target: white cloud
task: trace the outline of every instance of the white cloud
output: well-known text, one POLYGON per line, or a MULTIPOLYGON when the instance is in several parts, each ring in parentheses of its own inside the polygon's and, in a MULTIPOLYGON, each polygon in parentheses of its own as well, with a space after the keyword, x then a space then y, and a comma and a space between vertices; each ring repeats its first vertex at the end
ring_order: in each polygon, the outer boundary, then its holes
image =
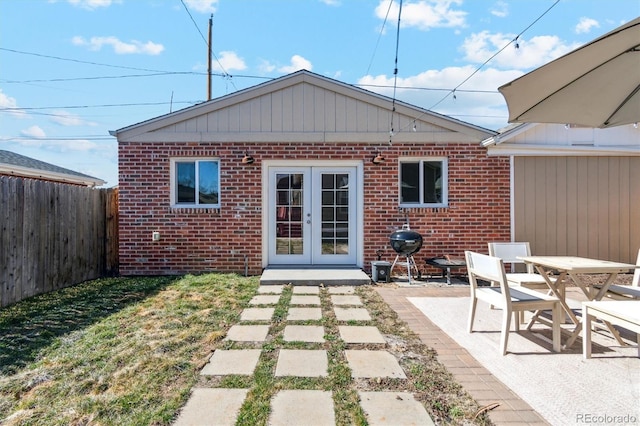
POLYGON ((164 46, 161 44, 157 44, 150 41, 145 43, 135 40, 128 43, 124 42, 113 36, 105 37, 92 37, 88 40, 80 36, 76 36, 72 38, 72 44, 79 46, 85 46, 94 51, 100 50, 104 45, 108 45, 112 46, 116 54, 137 54, 158 55, 164 50, 164 46))
POLYGON ((294 55, 291 57, 291 61, 290 65, 282 66, 277 70, 284 73, 292 73, 304 69, 311 71, 312 69, 312 65, 310 61, 303 57, 299 55, 294 55))
POLYGON ((60 125, 69 127, 76 126, 95 126, 96 123, 86 121, 79 116, 68 112, 63 110, 56 110, 52 112, 51 121, 60 125))
POLYGON ((69 4, 89 10, 93 10, 102 7, 108 7, 115 3, 121 3, 121 0, 67 0, 69 4))
POLYGON ((271 73, 275 71, 276 67, 275 65, 266 60, 262 59, 259 64, 258 67, 259 70, 264 73, 271 73))
MULTIPOLYGON (((422 30, 439 27, 461 27, 465 26, 465 20, 467 13, 461 10, 454 10, 453 6, 462 4, 462 0, 419 0, 421 1, 408 2, 404 3, 401 18, 401 26, 406 27, 415 27, 422 30)), ((385 19, 389 6, 389 0, 381 0, 375 10, 376 16, 381 19, 385 19)), ((394 1, 389 12, 389 16, 397 19, 399 8, 399 4, 394 1)))
POLYGON ((579 23, 575 26, 575 31, 577 34, 586 33, 590 32, 592 28, 599 28, 600 24, 596 20, 589 18, 585 17, 581 17, 579 23))
POLYGON ((200 13, 214 13, 219 0, 185 0, 185 2, 189 8, 194 10, 200 13))
POLYGON ((218 71, 224 71, 228 72, 232 70, 245 70, 247 66, 243 59, 238 56, 235 52, 231 51, 222 51, 218 56, 218 62, 214 58, 212 64, 212 69, 218 71))
POLYGON ((341 4, 339 0, 321 0, 319 1, 329 6, 340 6, 340 4, 341 4))
POLYGON ((26 137, 39 139, 47 137, 46 136, 46 134, 43 129, 36 125, 34 125, 30 127, 21 131, 20 133, 21 135, 26 137))
MULTIPOLYGON (((428 70, 416 75, 398 79, 397 83, 396 98, 408 103, 422 107, 488 128, 497 129, 507 124, 507 112, 505 100, 497 91, 498 87, 522 75, 522 71, 514 70, 500 70, 493 68, 484 69, 474 74, 472 78, 456 91, 456 100, 451 94, 452 90, 471 75, 477 69, 473 65, 469 65, 462 67, 448 67, 441 70, 428 70), (406 87, 421 89, 407 89, 406 87)), ((393 93, 394 77, 385 75, 373 76, 368 75, 359 79, 357 84, 370 85, 363 88, 391 97, 393 93)), ((403 132, 408 129, 398 129, 403 132)))
POLYGON ((0 109, 9 109, 7 113, 16 118, 28 118, 26 112, 18 107, 16 99, 7 95, 0 90, 0 109))
POLYGON ((508 46, 491 61, 490 65, 508 69, 530 69, 544 64, 576 48, 578 44, 566 44, 556 36, 536 36, 529 40, 518 39, 519 48, 515 48, 515 44, 506 45, 515 39, 515 35, 509 34, 483 32, 473 34, 465 39, 461 48, 464 54, 464 59, 473 63, 482 64, 502 48, 508 46))
POLYGON ((507 17, 509 14, 509 6, 505 1, 499 0, 494 3, 490 10, 490 13, 495 16, 502 18, 507 17))

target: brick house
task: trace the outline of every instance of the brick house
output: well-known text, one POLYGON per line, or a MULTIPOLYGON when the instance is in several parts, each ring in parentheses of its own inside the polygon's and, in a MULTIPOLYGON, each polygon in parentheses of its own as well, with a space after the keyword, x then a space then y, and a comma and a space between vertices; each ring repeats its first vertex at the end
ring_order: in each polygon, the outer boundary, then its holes
POLYGON ((393 261, 395 254, 389 244, 389 234, 409 220, 410 226, 424 236, 424 244, 415 261, 424 269, 424 259, 447 254, 462 257, 465 249, 486 251, 487 240, 510 240, 510 165, 508 157, 489 157, 480 143, 495 132, 397 101, 392 118, 392 99, 304 70, 265 83, 115 131, 119 143, 120 272, 125 275, 220 271, 247 272, 254 275, 271 266, 350 266, 367 270, 380 252, 383 260, 393 261), (372 162, 376 155, 384 161, 372 162), (390 123, 395 131, 390 138, 390 123))

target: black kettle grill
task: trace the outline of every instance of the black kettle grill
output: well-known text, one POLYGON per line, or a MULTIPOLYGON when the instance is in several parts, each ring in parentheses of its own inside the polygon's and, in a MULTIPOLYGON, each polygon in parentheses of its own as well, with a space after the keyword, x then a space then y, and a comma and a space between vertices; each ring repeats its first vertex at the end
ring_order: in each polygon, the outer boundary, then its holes
POLYGON ((407 265, 407 270, 409 283, 411 283, 411 269, 415 268, 419 280, 420 276, 420 272, 414 260, 413 255, 421 249, 423 243, 423 239, 420 233, 410 230, 409 225, 407 224, 400 229, 393 232, 389 237, 391 246, 397 254, 396 258, 391 268, 392 272, 395 265, 398 264, 407 265), (406 258, 406 262, 397 262, 401 256, 406 258))

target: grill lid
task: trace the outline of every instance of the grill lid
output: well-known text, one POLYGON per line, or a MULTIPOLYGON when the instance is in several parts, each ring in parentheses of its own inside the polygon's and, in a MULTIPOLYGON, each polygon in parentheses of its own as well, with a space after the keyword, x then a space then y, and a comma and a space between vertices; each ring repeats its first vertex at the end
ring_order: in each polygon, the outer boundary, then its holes
POLYGON ((389 237, 391 246, 398 254, 408 256, 418 252, 422 246, 423 242, 422 236, 417 232, 406 229, 394 231, 389 237))

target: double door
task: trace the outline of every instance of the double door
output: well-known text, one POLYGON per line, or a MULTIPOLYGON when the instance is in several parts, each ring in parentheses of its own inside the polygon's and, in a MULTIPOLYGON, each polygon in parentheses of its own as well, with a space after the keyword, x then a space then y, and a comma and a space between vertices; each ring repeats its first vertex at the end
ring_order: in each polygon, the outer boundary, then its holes
POLYGON ((274 265, 355 265, 358 239, 356 221, 357 213, 356 190, 356 167, 269 167, 268 218, 268 263, 274 265))

